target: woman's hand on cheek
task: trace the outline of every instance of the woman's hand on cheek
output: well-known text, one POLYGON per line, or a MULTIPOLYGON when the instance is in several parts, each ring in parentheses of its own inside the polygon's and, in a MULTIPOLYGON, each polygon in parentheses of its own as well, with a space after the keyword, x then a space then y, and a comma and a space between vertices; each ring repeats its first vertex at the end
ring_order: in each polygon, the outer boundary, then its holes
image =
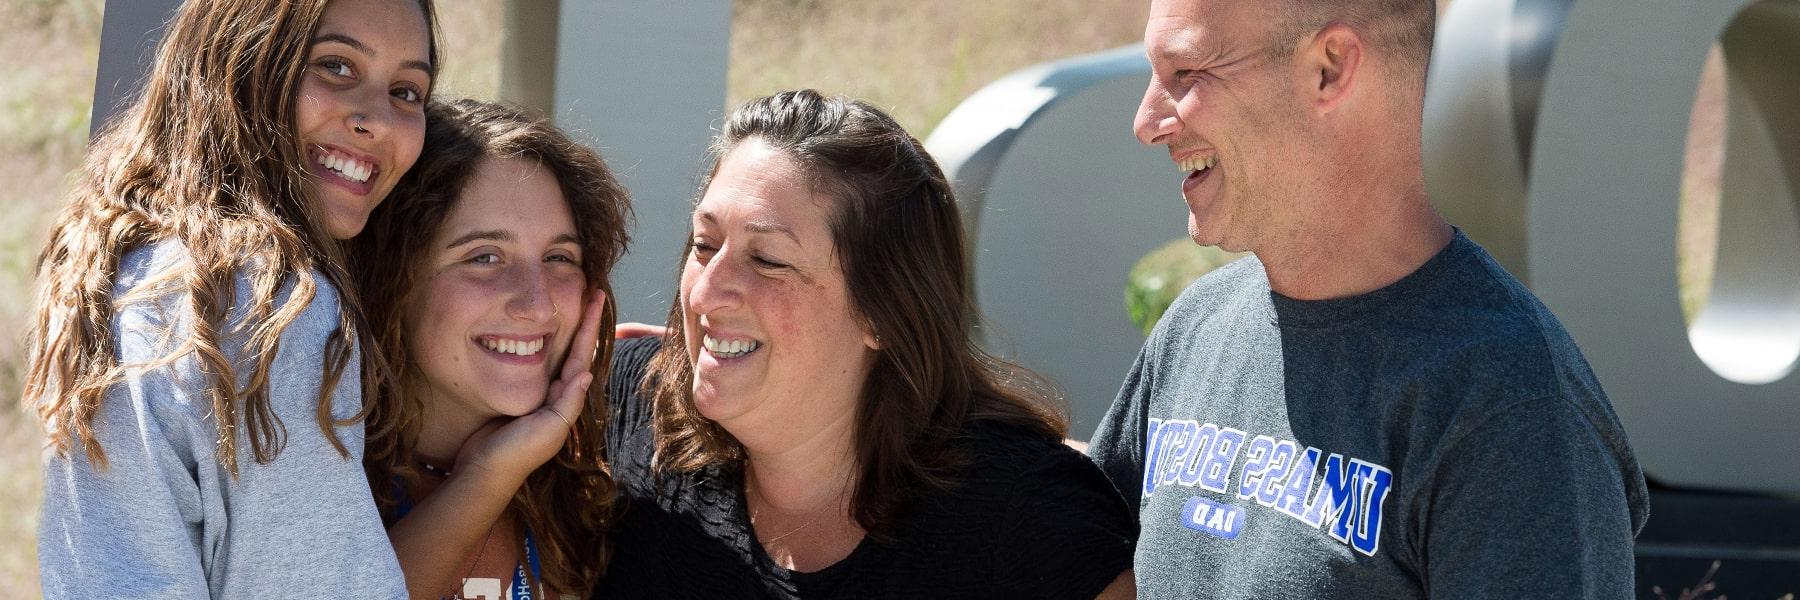
POLYGON ((575 422, 581 418, 593 380, 591 368, 597 352, 601 314, 605 300, 605 293, 594 289, 582 311, 582 317, 556 380, 551 382, 545 403, 535 411, 518 417, 503 417, 489 422, 463 442, 456 465, 459 473, 472 470, 490 477, 500 477, 521 483, 535 469, 554 457, 561 450, 575 422))

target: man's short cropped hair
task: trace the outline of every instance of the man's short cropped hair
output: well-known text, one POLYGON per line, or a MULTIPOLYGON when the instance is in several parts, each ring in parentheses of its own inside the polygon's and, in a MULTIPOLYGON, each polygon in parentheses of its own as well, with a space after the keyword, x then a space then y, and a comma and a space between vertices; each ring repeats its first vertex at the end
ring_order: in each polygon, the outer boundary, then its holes
POLYGON ((1278 46, 1284 57, 1293 49, 1292 42, 1334 23, 1345 23, 1365 36, 1365 41, 1395 58, 1396 75, 1412 75, 1422 90, 1434 39, 1436 20, 1436 0, 1278 0, 1282 37, 1278 46))

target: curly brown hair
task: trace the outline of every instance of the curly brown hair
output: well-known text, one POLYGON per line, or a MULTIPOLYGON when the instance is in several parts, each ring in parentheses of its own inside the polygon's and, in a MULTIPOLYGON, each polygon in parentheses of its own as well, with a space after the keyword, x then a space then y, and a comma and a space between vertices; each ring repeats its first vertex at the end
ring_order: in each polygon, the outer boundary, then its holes
POLYGON ((520 158, 538 163, 554 176, 571 211, 587 285, 609 294, 601 317, 602 333, 586 405, 558 456, 531 473, 509 505, 531 531, 542 558, 542 578, 554 589, 570 592, 590 590, 605 566, 607 547, 604 536, 615 498, 615 485, 604 459, 603 434, 609 414, 605 392, 616 316, 607 275, 627 247, 630 212, 628 195, 598 154, 551 125, 501 105, 466 99, 428 105, 424 149, 414 168, 398 183, 389 200, 373 211, 363 233, 352 241, 352 269, 366 300, 371 328, 387 363, 397 366, 396 380, 367 401, 373 408, 368 420, 364 465, 382 513, 390 516, 421 477, 415 452, 426 400, 411 392, 422 376, 410 358, 404 335, 404 315, 411 310, 420 262, 428 257, 432 238, 483 161, 498 158, 520 158))

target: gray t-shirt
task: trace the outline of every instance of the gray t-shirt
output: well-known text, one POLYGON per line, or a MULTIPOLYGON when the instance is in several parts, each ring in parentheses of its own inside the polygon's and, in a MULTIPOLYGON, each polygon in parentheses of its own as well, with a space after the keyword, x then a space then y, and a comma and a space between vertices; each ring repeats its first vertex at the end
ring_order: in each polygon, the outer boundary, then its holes
POLYGON ((1342 300, 1300 301, 1274 294, 1260 262, 1248 257, 1204 277, 1185 291, 1156 326, 1093 440, 1090 453, 1138 511, 1141 533, 1134 560, 1139 593, 1145 598, 1629 598, 1633 587, 1632 541, 1649 512, 1644 480, 1616 417, 1585 360, 1549 310, 1459 231, 1452 242, 1417 271, 1382 290, 1342 300))
MULTIPOLYGON (((109 390, 95 419, 95 433, 110 464, 97 470, 77 444, 68 457, 48 456, 38 543, 42 586, 45 598, 405 598, 404 579, 375 507, 360 463, 364 440, 361 422, 336 428, 336 435, 352 454, 342 457, 329 443, 315 420, 326 339, 338 326, 338 294, 322 278, 315 298, 284 333, 270 372, 271 407, 286 429, 286 447, 268 464, 256 464, 244 433, 238 437, 239 477, 234 480, 215 458, 216 427, 199 364, 190 357, 161 368, 140 370, 109 390)), ((111 321, 122 365, 160 358, 191 329, 180 307, 185 298, 173 293, 121 309, 111 321)), ((179 244, 164 242, 128 253, 121 262, 115 292, 118 297, 185 256, 179 244)), ((353 356, 333 395, 333 413, 341 418, 356 414, 361 405, 357 355, 353 356)), ((241 277, 231 320, 249 300, 248 280, 241 277)), ((241 346, 228 337, 220 344, 233 361, 242 361, 241 346)))

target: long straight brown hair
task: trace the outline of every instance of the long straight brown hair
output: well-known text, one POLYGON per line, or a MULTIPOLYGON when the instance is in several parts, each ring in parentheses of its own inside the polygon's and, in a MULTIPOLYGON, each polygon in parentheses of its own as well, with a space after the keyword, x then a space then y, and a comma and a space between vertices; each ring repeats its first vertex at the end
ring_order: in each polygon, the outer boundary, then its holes
MULTIPOLYGON (((27 339, 29 358, 23 397, 46 427, 54 451, 67 454, 78 443, 100 469, 107 460, 93 433, 94 419, 109 387, 123 380, 126 367, 165 365, 192 354, 208 376, 206 398, 217 424, 216 459, 235 476, 238 472, 239 429, 245 430, 255 462, 269 463, 285 444, 285 429, 269 405, 270 370, 281 335, 320 293, 321 280, 339 290, 339 326, 326 347, 316 421, 338 452, 349 455, 333 428, 364 418, 367 408, 340 424, 332 415, 331 396, 361 336, 359 299, 343 268, 341 244, 326 233, 309 202, 304 157, 295 132, 295 102, 313 36, 328 0, 190 0, 180 8, 159 48, 142 92, 125 112, 101 131, 88 150, 79 184, 56 219, 38 263, 35 308, 27 339), (118 365, 112 318, 126 303, 179 294, 190 331, 166 356, 148 365, 118 365), (115 298, 113 285, 123 255, 158 240, 180 244, 186 258, 126 298, 115 298), (244 356, 255 357, 244 374, 229 358, 220 338, 242 335, 244 356), (250 302, 233 307, 238 277, 248 275, 250 302), (230 311, 243 326, 223 331, 230 311), (285 301, 278 302, 282 287, 292 285, 285 301)), ((418 0, 427 20, 432 68, 439 64, 431 0, 418 0)))
POLYGON ((531 473, 510 504, 531 532, 542 559, 542 578, 556 591, 585 593, 594 585, 606 562, 606 527, 615 499, 615 485, 604 459, 604 433, 609 414, 605 395, 616 315, 607 276, 625 250, 630 212, 628 195, 598 154, 551 125, 504 106, 471 100, 429 104, 424 150, 414 168, 401 179, 390 199, 374 211, 362 234, 352 241, 352 269, 366 298, 371 328, 387 363, 397 366, 397 377, 367 401, 374 408, 366 425, 365 468, 383 515, 391 519, 410 489, 417 489, 421 473, 415 453, 427 400, 416 393, 423 378, 405 342, 405 315, 415 307, 419 266, 429 257, 434 236, 483 161, 516 157, 538 163, 554 176, 573 217, 586 283, 608 293, 601 317, 602 333, 585 406, 558 456, 531 473))
MULTIPOLYGON (((911 499, 955 485, 949 473, 966 459, 954 443, 972 422, 999 422, 1059 443, 1068 426, 1055 388, 1040 376, 985 352, 968 336, 975 319, 960 216, 950 184, 921 144, 888 115, 866 103, 803 90, 783 92, 746 102, 731 113, 710 151, 711 167, 701 187, 701 197, 724 156, 739 144, 756 139, 795 160, 806 172, 813 190, 834 201, 829 225, 853 307, 882 341, 874 366, 860 392, 854 441, 858 470, 850 505, 859 525, 876 536, 886 533, 911 499)), ((660 472, 693 472, 712 465, 742 465, 744 449, 728 432, 699 413, 692 399, 693 373, 683 331, 682 298, 678 295, 670 310, 663 347, 652 360, 646 379, 655 399, 656 465, 660 472)))

